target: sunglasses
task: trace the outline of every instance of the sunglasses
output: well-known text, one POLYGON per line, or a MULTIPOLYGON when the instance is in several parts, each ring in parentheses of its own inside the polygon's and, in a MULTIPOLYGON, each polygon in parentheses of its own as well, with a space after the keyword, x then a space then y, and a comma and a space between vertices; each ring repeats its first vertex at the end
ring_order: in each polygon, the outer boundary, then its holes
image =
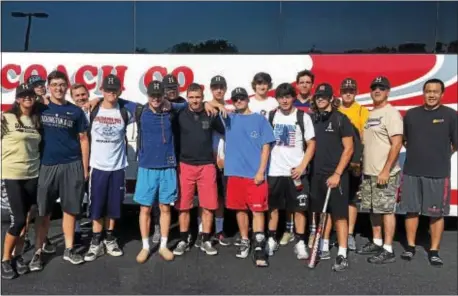
POLYGON ((354 89, 341 89, 341 94, 355 94, 356 92, 356 90, 354 89))
POLYGON ((380 86, 376 85, 375 86, 371 86, 371 91, 373 91, 377 90, 377 89, 381 91, 385 91, 389 89, 388 88, 384 86, 380 86))
POLYGON ((243 101, 247 101, 249 99, 245 97, 235 97, 231 99, 233 102, 243 101))
POLYGON ((316 101, 321 100, 325 100, 330 101, 331 99, 331 97, 318 96, 316 97, 315 98, 316 101))

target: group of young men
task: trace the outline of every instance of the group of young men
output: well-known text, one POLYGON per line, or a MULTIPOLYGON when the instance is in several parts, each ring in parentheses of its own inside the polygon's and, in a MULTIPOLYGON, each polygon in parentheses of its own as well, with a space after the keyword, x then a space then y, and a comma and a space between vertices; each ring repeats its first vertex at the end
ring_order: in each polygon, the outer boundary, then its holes
POLYGON ((215 232, 217 240, 222 246, 230 244, 223 232, 223 208, 235 211, 240 236, 235 242, 238 258, 246 258, 252 249, 254 265, 264 267, 280 245, 295 241, 294 252, 299 260, 309 259, 308 249, 313 241, 318 218, 316 214, 322 211, 327 190, 331 189, 326 226, 320 248, 320 259, 330 259, 329 239, 333 226, 337 234, 338 250, 333 270, 342 271, 348 267, 347 250, 370 255, 368 262, 377 264, 393 262, 395 257, 392 245, 395 229, 395 210, 398 203, 398 188, 402 188, 401 209, 408 214, 406 221, 408 247, 400 257, 410 261, 415 255, 415 236, 419 214, 430 216, 432 245, 429 257, 431 265, 443 265, 438 253, 443 226, 443 216, 448 214, 450 201, 450 158, 457 146, 457 111, 440 104, 445 88, 443 82, 437 79, 428 80, 424 86, 425 105, 408 110, 404 121, 398 110, 389 104, 390 81, 384 76, 375 77, 370 86, 374 109, 370 111, 354 101, 358 90, 355 79, 345 78, 340 87, 341 100, 337 98, 332 86, 326 83, 316 86, 313 94, 315 75, 305 69, 297 74, 296 86, 283 82, 276 87, 274 97, 268 96, 273 84, 270 75, 262 72, 255 75, 252 84, 254 96, 250 97, 246 89, 239 87, 232 89, 229 103, 224 99, 227 91, 227 79, 218 75, 211 79, 210 86, 213 97, 207 101, 200 86, 194 83, 187 88, 186 99, 179 96, 179 85, 176 77, 167 74, 162 81, 152 81, 147 87, 147 104, 140 104, 120 98, 122 86, 118 77, 111 75, 104 78, 102 87, 103 97, 88 101, 89 94, 84 85, 70 87, 74 102, 91 110, 87 114, 64 98, 69 85, 66 75, 56 70, 47 77, 50 94, 41 115, 43 125, 42 152, 37 201, 40 217, 37 223, 36 251, 29 265, 31 271, 43 269, 42 254, 53 203, 60 197, 63 214, 65 245, 64 259, 76 264, 94 260, 106 252, 115 257, 123 254, 113 234, 116 219, 120 218, 125 189, 125 170, 127 163, 126 126, 135 121, 137 126, 138 173, 134 201, 140 205, 139 224, 143 245, 135 260, 143 264, 151 254, 150 237, 151 216, 154 211, 161 234, 155 233, 155 242, 159 242, 159 253, 167 262, 191 249, 190 211, 195 205, 194 199, 196 187, 200 210, 198 247, 208 255, 216 255, 218 251, 213 245, 211 233, 215 232), (75 222, 81 211, 86 181, 89 181, 89 215, 93 223, 93 235, 89 249, 83 257, 74 251, 75 222), (357 212, 355 204, 359 199, 362 209, 370 210, 374 239, 358 249, 353 235, 357 212), (179 211, 180 241, 172 252, 168 245, 172 205, 179 211), (286 210, 286 230, 279 242, 277 234, 279 213, 286 210), (403 177, 397 160, 403 143, 407 154, 403 177), (250 224, 253 234, 250 239, 250 224))

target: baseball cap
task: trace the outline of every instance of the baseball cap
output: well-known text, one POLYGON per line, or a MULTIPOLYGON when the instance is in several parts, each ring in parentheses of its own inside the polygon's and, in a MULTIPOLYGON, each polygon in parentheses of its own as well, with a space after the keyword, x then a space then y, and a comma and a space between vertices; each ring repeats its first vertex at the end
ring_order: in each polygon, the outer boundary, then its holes
POLYGON ((390 89, 390 83, 388 79, 384 76, 377 76, 371 83, 370 88, 372 88, 376 86, 384 87, 390 89))
POLYGON ((151 97, 160 97, 164 95, 164 90, 163 86, 161 82, 157 80, 154 80, 149 83, 147 87, 147 95, 151 97))
POLYGON ((102 84, 102 88, 103 90, 112 91, 118 91, 122 88, 120 79, 115 75, 111 74, 108 74, 103 80, 102 84))
POLYGON ((20 97, 20 96, 28 94, 31 95, 35 95, 34 91, 29 84, 25 83, 23 83, 19 85, 18 86, 16 89, 16 98, 20 97))
POLYGON ((210 83, 210 87, 215 86, 220 86, 227 87, 227 83, 224 77, 220 75, 217 75, 212 78, 210 83))
POLYGON ((162 80, 162 84, 164 89, 167 88, 174 88, 178 86, 178 82, 176 77, 172 74, 168 74, 164 76, 162 80))
POLYGON ((327 83, 323 83, 319 85, 318 85, 314 94, 314 97, 319 97, 317 96, 326 97, 332 98, 333 96, 333 90, 331 85, 327 83))
POLYGON ((231 93, 231 99, 238 98, 248 98, 248 94, 245 88, 240 87, 236 87, 231 93))
POLYGON ((44 83, 47 81, 40 76, 38 75, 31 75, 27 80, 27 84, 32 86, 33 85, 39 83, 44 83))
POLYGON ((342 81, 340 89, 347 89, 356 90, 357 88, 357 83, 355 79, 351 78, 346 78, 342 81))

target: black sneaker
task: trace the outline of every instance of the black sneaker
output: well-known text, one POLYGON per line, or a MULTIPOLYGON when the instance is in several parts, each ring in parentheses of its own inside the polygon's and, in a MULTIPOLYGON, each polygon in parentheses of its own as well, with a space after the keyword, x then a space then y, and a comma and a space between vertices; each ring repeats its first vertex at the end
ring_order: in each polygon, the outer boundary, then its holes
POLYGON ((244 259, 245 258, 249 255, 250 249, 250 241, 247 239, 241 239, 240 245, 238 247, 237 254, 236 252, 236 257, 244 259))
POLYGON ((79 254, 73 249, 67 248, 69 249, 65 249, 63 257, 64 260, 68 261, 73 264, 78 265, 76 264, 81 264, 85 261, 84 260, 83 256, 79 254))
POLYGON ((5 260, 7 261, 2 261, 1 265, 2 271, 1 275, 2 279, 10 280, 15 278, 18 276, 12 265, 12 261, 10 260, 5 260))
POLYGON ((431 266, 438 267, 442 267, 443 265, 443 261, 439 256, 438 254, 432 254, 434 255, 429 254, 428 257, 429 262, 431 266))
POLYGON ((356 251, 357 254, 364 255, 376 255, 380 253, 383 249, 383 248, 377 245, 372 242, 368 242, 360 249, 356 251))
POLYGON ((378 254, 368 258, 367 260, 369 263, 378 264, 392 263, 395 262, 395 256, 394 252, 388 252, 388 251, 384 249, 378 254))
POLYGON ((269 257, 265 249, 265 242, 256 242, 256 243, 253 254, 253 261, 256 267, 269 267, 268 258, 269 257))
POLYGON ((29 268, 27 264, 24 261, 23 257, 21 256, 17 256, 14 260, 17 273, 20 275, 23 275, 29 272, 29 268))
POLYGON ((342 271, 348 268, 348 259, 341 255, 338 255, 335 260, 335 262, 332 268, 333 271, 342 271))
POLYGON ((234 245, 238 247, 239 246, 242 244, 242 239, 239 232, 235 235, 234 240, 234 245))
POLYGON ((29 267, 30 271, 41 271, 43 268, 43 264, 42 260, 41 253, 35 253, 32 259, 29 264, 29 267))
POLYGON ((229 239, 227 238, 223 232, 221 232, 216 234, 215 235, 213 239, 213 240, 220 244, 222 246, 229 246, 231 243, 229 239))
POLYGON ((42 250, 42 251, 47 254, 52 254, 56 253, 56 248, 51 242, 47 236, 43 245, 42 250))
POLYGON ((23 249, 24 251, 23 250, 24 253, 28 251, 32 248, 32 245, 29 238, 26 236, 24 240, 24 245, 23 249))
POLYGON ((415 255, 415 247, 412 247, 408 246, 400 256, 403 260, 411 261, 415 255))

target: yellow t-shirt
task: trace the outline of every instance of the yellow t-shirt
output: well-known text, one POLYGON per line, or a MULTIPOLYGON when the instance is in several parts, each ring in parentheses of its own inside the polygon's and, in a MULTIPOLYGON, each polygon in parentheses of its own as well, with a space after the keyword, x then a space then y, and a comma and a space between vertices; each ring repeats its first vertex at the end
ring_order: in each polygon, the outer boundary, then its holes
POLYGON ((349 108, 345 108, 342 104, 339 108, 339 111, 347 116, 350 120, 353 125, 357 128, 360 133, 361 137, 363 136, 364 127, 366 123, 369 116, 369 110, 365 107, 356 102, 354 102, 349 108))
POLYGON ((1 122, 2 128, 1 148, 2 152, 1 173, 1 179, 9 179, 16 180, 29 179, 38 177, 40 162, 39 144, 41 140, 41 136, 34 126, 30 118, 26 116, 21 116, 21 122, 24 124, 21 127, 15 115, 8 113, 3 114, 5 120, 1 122))

